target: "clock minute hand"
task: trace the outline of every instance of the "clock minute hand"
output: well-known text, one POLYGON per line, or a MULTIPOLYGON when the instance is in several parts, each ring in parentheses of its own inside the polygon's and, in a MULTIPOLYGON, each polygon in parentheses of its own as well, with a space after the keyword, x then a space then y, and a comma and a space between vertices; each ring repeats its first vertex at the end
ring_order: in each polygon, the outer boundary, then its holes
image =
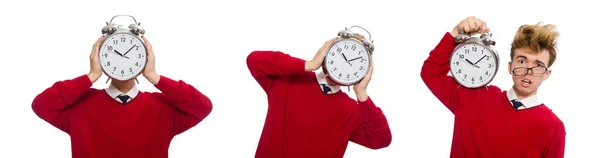
POLYGON ((478 60, 478 61, 473 64, 474 65, 475 65, 487 56, 485 54, 483 57, 478 60))
POLYGON ((363 56, 355 58, 348 60, 348 62, 349 62, 359 59, 363 58, 361 57, 363 56))
POLYGON ((127 55, 136 45, 133 45, 130 49, 126 51, 127 52, 123 54, 123 56, 127 55))

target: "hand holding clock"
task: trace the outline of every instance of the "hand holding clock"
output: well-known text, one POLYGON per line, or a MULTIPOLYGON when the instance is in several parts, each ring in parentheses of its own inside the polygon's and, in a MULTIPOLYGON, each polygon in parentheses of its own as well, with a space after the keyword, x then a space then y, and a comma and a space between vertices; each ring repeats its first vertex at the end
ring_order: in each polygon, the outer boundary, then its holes
POLYGON ((146 46, 147 52, 147 62, 145 67, 142 73, 144 77, 148 79, 148 81, 155 85, 159 82, 160 78, 160 75, 157 74, 155 68, 155 58, 153 49, 151 43, 143 35, 142 38, 143 39, 146 46))
POLYGON ((338 38, 339 37, 335 37, 325 42, 319 50, 312 60, 305 62, 305 71, 309 72, 312 71, 319 69, 321 66, 329 48, 338 38))
POLYGON ((102 70, 99 59, 99 54, 98 56, 100 45, 102 44, 104 37, 104 36, 99 37, 95 43, 94 43, 92 51, 90 55, 90 71, 88 74, 88 76, 91 82, 93 83, 99 79, 102 75, 102 70))
POLYGON ((488 27, 487 26, 486 22, 482 21, 482 20, 477 18, 473 16, 470 16, 463 20, 458 24, 454 27, 451 33, 452 36, 455 37, 461 32, 470 33, 475 33, 473 34, 481 33, 485 33, 490 31, 488 27))
POLYGON ((356 96, 358 101, 363 102, 367 100, 368 99, 368 95, 366 91, 366 89, 371 79, 371 78, 373 71, 373 63, 372 56, 369 61, 371 63, 368 71, 365 77, 357 84, 353 86, 354 92, 355 90, 356 96))

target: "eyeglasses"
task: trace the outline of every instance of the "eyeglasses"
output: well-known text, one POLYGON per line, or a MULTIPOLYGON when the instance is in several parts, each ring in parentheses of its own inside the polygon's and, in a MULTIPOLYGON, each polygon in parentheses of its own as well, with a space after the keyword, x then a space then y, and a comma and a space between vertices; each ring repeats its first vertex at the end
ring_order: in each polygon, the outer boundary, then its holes
POLYGON ((530 68, 520 67, 513 69, 512 73, 516 76, 523 76, 527 75, 530 70, 532 74, 540 75, 541 74, 545 74, 547 71, 547 67, 541 66, 535 66, 530 68))

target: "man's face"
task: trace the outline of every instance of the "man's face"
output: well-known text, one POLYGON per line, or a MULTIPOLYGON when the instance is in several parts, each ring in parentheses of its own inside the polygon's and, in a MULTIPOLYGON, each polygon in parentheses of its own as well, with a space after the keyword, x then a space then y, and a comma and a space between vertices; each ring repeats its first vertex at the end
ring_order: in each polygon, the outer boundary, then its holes
POLYGON ((514 84, 514 89, 516 93, 520 96, 527 97, 536 93, 538 88, 544 80, 548 78, 551 73, 551 70, 547 69, 550 56, 549 51, 545 49, 540 53, 534 53, 529 49, 520 48, 515 50, 513 58, 509 63, 509 72, 512 76, 514 84))

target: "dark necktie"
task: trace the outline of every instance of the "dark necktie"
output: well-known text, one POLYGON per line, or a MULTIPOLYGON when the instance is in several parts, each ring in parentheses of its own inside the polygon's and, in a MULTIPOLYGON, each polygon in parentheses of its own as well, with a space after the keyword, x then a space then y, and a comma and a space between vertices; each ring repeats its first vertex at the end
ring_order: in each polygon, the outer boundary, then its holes
POLYGON ((325 84, 319 84, 323 87, 322 88, 324 94, 329 94, 327 93, 331 91, 331 88, 325 84))
POLYGON ((127 95, 120 95, 116 97, 122 101, 122 103, 126 103, 130 97, 127 95))
POLYGON ((521 106, 524 106, 521 102, 516 99, 511 100, 512 103, 514 108, 517 109, 521 106))

